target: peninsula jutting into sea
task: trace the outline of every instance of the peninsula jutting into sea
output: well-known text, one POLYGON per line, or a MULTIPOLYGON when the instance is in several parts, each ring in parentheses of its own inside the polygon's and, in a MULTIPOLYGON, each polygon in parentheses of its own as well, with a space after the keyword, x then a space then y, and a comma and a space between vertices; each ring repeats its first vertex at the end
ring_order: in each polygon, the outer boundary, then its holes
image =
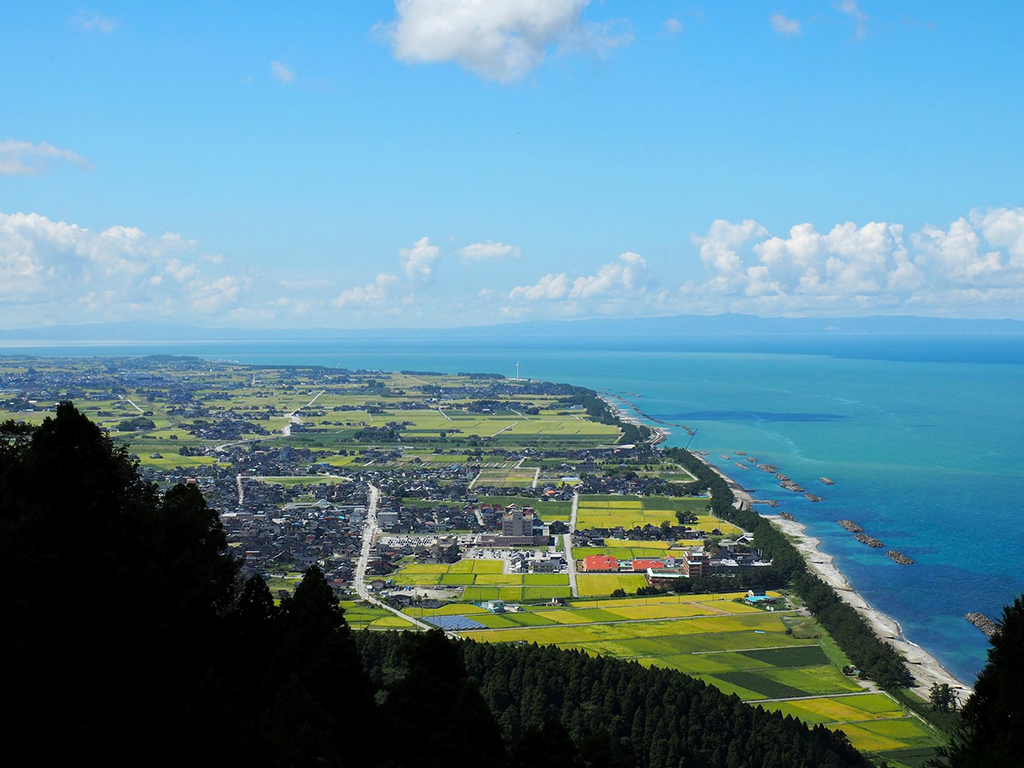
MULTIPOLYGON (((166 490, 179 483, 198 488, 222 523, 230 555, 243 574, 262 577, 275 599, 288 601, 311 568, 318 569, 341 601, 347 625, 360 630, 438 631, 477 642, 549 645, 686 673, 752 706, 844 732, 855 748, 890 759, 916 759, 943 742, 925 704, 939 688, 964 701, 972 691, 859 595, 781 501, 762 517, 754 509, 767 502, 731 479, 706 452, 665 445, 676 426, 644 412, 640 392, 599 392, 578 386, 484 372, 386 371, 318 366, 260 366, 167 355, 88 358, 21 357, 0 359, 0 387, 7 424, 41 424, 67 399, 137 455, 143 478, 166 490)), ((730 455, 775 481, 782 471, 737 448, 730 455)), ((692 441, 698 430, 682 426, 692 441)))

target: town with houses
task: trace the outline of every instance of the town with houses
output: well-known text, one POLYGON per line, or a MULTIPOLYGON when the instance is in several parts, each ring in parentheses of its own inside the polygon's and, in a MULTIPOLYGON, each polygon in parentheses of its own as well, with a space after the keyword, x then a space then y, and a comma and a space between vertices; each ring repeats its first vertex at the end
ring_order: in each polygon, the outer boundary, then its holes
MULTIPOLYGON (((352 629, 370 631, 435 631, 480 642, 549 644, 681 671, 750 702, 806 716, 787 701, 809 696, 830 713, 852 696, 883 696, 832 644, 822 626, 779 580, 755 533, 715 514, 705 468, 718 472, 705 451, 682 454, 665 446, 666 425, 645 417, 629 395, 490 373, 391 372, 309 366, 261 366, 191 357, 150 356, 106 358, 0 358, 0 421, 37 425, 67 399, 136 457, 141 474, 161 491, 179 483, 197 486, 218 517, 243 576, 262 575, 275 601, 287 601, 310 569, 322 571, 352 629)), ((872 744, 880 737, 843 710, 842 718, 816 714, 813 721, 855 733, 861 744, 872 744)), ((870 700, 902 724, 907 716, 899 703, 870 700)), ((772 509, 786 502, 781 486, 777 497, 757 500, 772 509)))

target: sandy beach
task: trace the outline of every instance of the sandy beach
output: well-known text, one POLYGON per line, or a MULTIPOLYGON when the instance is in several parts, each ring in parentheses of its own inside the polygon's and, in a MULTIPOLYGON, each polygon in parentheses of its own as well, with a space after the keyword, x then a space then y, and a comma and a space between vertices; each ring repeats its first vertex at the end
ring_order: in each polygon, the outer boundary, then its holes
MULTIPOLYGON (((642 425, 653 431, 653 436, 651 442, 652 445, 657 445, 665 441, 670 434, 670 430, 647 423, 637 416, 636 412, 632 412, 621 404, 616 402, 610 397, 600 394, 597 396, 610 407, 617 418, 624 422, 636 425, 642 425)), ((629 401, 622 400, 622 404, 629 401)))
MULTIPOLYGON (((819 547, 821 541, 807 533, 804 524, 774 515, 759 513, 795 540, 794 544, 804 557, 809 570, 831 586, 843 601, 850 605, 866 619, 878 637, 896 647, 905 658, 909 669, 917 682, 912 690, 927 699, 932 684, 946 684, 961 692, 962 703, 972 693, 972 689, 954 677, 927 651, 904 636, 901 626, 897 621, 875 609, 854 589, 835 564, 833 557, 822 552, 819 547)), ((753 500, 750 494, 717 467, 699 455, 697 457, 726 481, 741 504, 749 508, 753 500)))
MULTIPOLYGON (((794 540, 794 544, 804 557, 809 570, 831 586, 843 601, 850 605, 866 619, 878 637, 896 647, 904 657, 916 683, 912 690, 927 699, 932 684, 946 684, 961 692, 961 701, 965 701, 973 689, 954 677, 928 652, 905 636, 899 623, 871 606, 851 585, 835 564, 834 557, 820 551, 820 541, 807 533, 804 524, 774 515, 759 513, 794 540)), ((748 509, 754 500, 749 492, 723 471, 699 454, 693 454, 727 482, 739 503, 748 509)), ((645 423, 621 403, 603 395, 598 395, 621 420, 630 423, 639 424, 645 423)), ((664 441, 670 431, 644 424, 658 433, 656 444, 664 441)))
POLYGON ((965 701, 972 689, 954 677, 927 651, 904 636, 901 625, 890 617, 871 607, 861 595, 852 588, 848 581, 835 565, 833 557, 820 551, 820 541, 807 533, 804 525, 796 521, 787 520, 776 515, 762 515, 795 540, 795 545, 804 557, 809 570, 835 589, 840 598, 861 613, 878 636, 898 649, 905 658, 909 668, 916 681, 914 691, 927 699, 932 684, 946 684, 961 691, 961 701, 965 701))

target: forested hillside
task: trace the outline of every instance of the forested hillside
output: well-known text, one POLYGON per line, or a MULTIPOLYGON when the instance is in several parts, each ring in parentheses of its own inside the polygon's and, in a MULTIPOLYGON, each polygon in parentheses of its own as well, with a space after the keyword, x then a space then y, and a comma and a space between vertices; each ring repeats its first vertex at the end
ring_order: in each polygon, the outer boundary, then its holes
MULTIPOLYGON (((679 766, 759 766, 783 768, 867 765, 843 736, 818 725, 812 730, 797 720, 742 704, 738 699, 679 672, 544 646, 516 646, 463 641, 453 645, 436 634, 361 633, 357 641, 374 682, 385 694, 386 703, 394 693, 408 690, 407 679, 435 673, 438 686, 460 677, 481 694, 510 746, 515 766, 649 766, 653 768, 675 768, 679 766)), ((405 728, 406 719, 392 722, 392 726, 405 728)))

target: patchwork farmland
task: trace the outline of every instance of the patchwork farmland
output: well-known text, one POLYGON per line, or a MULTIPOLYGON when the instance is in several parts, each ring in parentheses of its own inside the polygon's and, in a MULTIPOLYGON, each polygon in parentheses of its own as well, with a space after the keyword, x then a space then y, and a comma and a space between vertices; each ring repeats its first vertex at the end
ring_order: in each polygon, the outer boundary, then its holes
MULTIPOLYGON (((809 722, 843 730, 858 749, 888 753, 890 761, 935 743, 935 732, 886 694, 843 674, 840 668, 849 662, 813 620, 787 611, 769 613, 741 602, 742 592, 706 595, 592 600, 575 600, 564 606, 531 606, 521 613, 482 614, 477 610, 461 614, 485 626, 460 632, 462 636, 483 642, 526 642, 553 645, 682 671, 755 705, 789 714, 809 722)), ((446 614, 456 615, 453 607, 446 614)))

